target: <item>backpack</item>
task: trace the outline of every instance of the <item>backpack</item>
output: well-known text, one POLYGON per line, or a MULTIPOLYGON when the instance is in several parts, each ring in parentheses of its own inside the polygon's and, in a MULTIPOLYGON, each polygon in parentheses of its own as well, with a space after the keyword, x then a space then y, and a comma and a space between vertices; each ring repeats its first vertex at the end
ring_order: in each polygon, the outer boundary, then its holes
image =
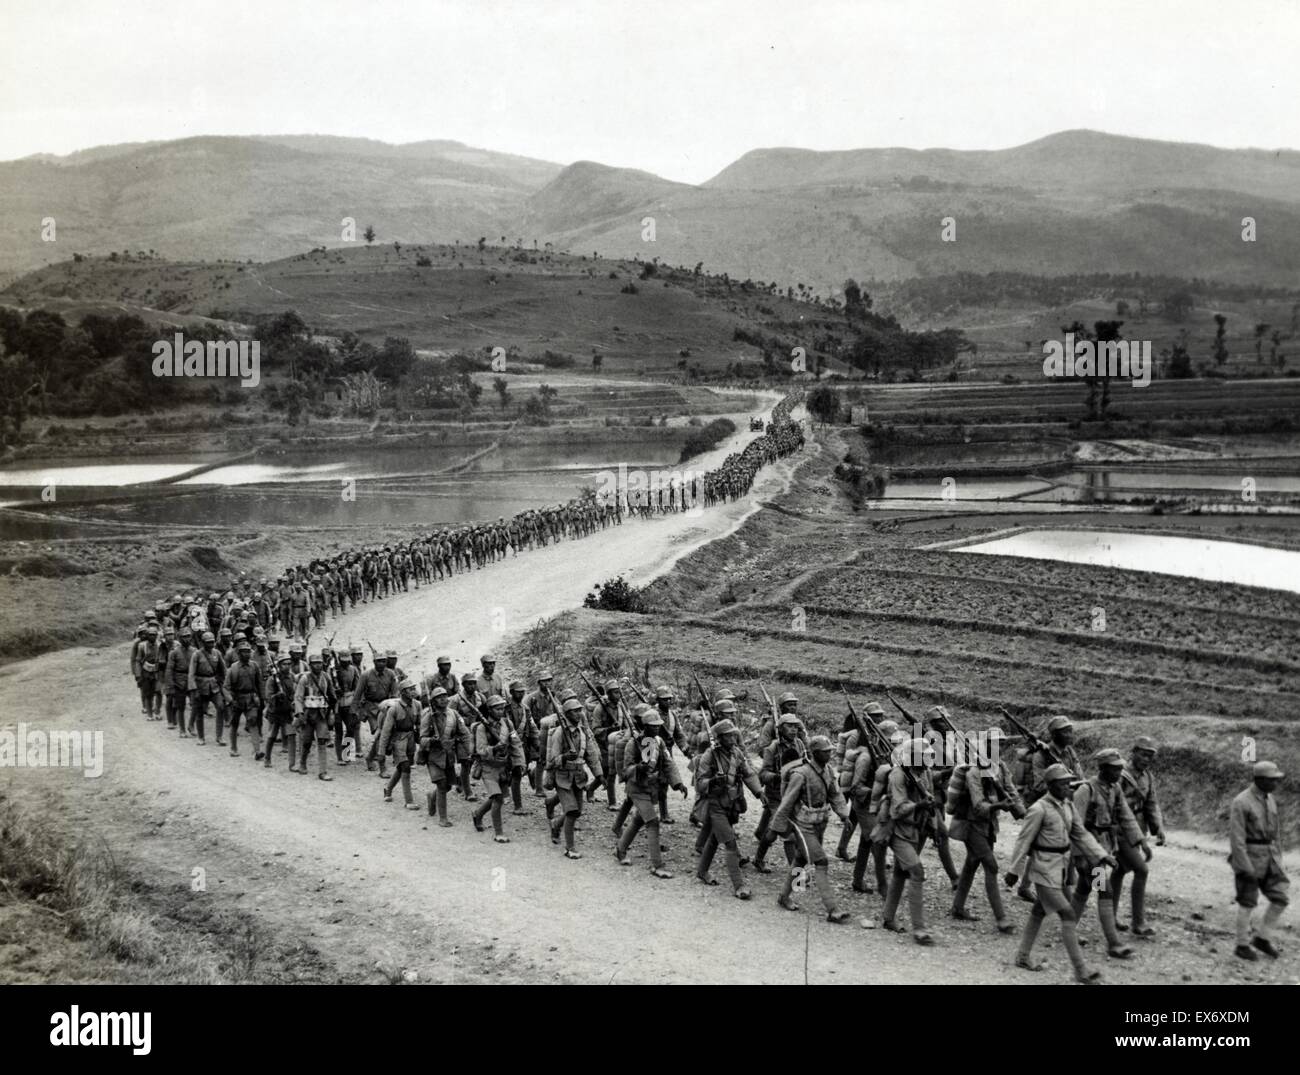
POLYGON ((968 782, 972 766, 968 763, 954 767, 947 786, 945 809, 950 814, 957 817, 968 817, 971 810, 971 798, 969 793, 968 782))

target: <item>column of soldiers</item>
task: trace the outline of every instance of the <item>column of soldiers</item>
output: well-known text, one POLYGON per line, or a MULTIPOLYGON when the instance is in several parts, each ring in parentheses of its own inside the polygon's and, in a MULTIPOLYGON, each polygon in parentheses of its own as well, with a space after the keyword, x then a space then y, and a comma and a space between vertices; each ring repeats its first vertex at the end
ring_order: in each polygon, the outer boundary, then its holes
MULTIPOLYGON (((652 876, 668 880, 661 827, 672 824, 668 793, 694 794, 695 878, 716 886, 711 868, 719 849, 736 899, 753 898, 743 867, 767 874, 772 849, 780 842, 786 865, 776 903, 797 912, 797 893, 812 887, 832 924, 848 920, 831 884, 825 833, 832 813, 859 838, 856 856, 845 839, 837 856, 853 863, 852 890, 883 898, 882 926, 900 932, 904 895, 911 934, 919 945, 935 943, 926 921, 924 847, 933 840, 943 862, 950 844, 965 845, 961 869, 950 868, 952 919, 979 921, 967 907, 978 875, 998 933, 1021 933, 1014 964, 1032 972, 1044 967, 1032 954, 1044 918, 1059 917, 1063 944, 1079 982, 1101 978, 1084 958, 1077 927, 1094 893, 1108 957, 1123 960, 1134 955, 1122 934, 1141 941, 1154 937, 1144 902, 1152 847, 1166 837, 1153 774, 1158 744, 1138 736, 1127 759, 1113 747, 1097 751, 1087 772, 1073 746, 1073 724, 1057 715, 1007 762, 1003 745, 1015 739, 996 726, 971 738, 946 735, 956 729, 945 707, 933 706, 910 735, 872 702, 863 720, 851 711, 836 740, 809 732, 794 694, 783 694, 759 724, 757 764, 742 744, 736 700, 725 688, 690 713, 677 710, 673 688, 663 684, 649 693, 613 678, 598 686, 582 676, 585 693, 557 688, 552 671, 540 670, 531 689, 500 674, 493 654, 458 678, 446 656, 422 679, 402 672, 396 651, 375 652, 367 669, 362 649, 278 652, 275 640, 246 625, 224 649, 210 630, 197 639, 183 626, 170 650, 147 630, 134 659, 169 680, 167 725, 203 743, 208 708, 215 710, 218 745, 228 728, 230 755, 237 756, 240 729, 251 735, 255 759, 270 768, 275 744, 282 741, 291 772, 306 773, 314 744, 319 780, 329 780, 329 745, 343 767, 361 756, 361 734, 370 736, 367 768, 382 777, 385 802, 400 784, 405 807, 417 810, 410 775, 418 763, 430 776, 425 811, 450 828, 448 797, 454 790, 469 806, 472 825, 506 844, 505 800, 524 817, 523 786, 543 801, 552 840, 569 859, 578 859, 578 821, 603 788, 618 862, 631 866, 634 843, 642 833, 652 876), (1022 928, 1014 925, 999 890, 997 844, 1002 812, 1022 822, 1004 878, 1032 906, 1022 928), (742 854, 738 826, 750 796, 760 808, 753 859, 742 854), (1128 881, 1130 921, 1118 921, 1120 898, 1128 881)), ((1278 956, 1273 934, 1288 897, 1274 793, 1284 774, 1271 762, 1259 762, 1252 783, 1232 804, 1231 845, 1238 906, 1237 957, 1278 956), (1262 893, 1269 905, 1257 923, 1252 915, 1262 893)))

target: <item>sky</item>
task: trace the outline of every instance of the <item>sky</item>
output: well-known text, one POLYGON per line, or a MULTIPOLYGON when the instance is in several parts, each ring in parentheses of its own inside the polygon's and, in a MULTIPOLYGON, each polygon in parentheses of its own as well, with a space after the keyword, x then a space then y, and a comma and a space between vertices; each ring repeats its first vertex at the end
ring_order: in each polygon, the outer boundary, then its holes
POLYGON ((774 146, 840 149, 885 146, 997 149, 1073 128, 1232 147, 1300 148, 1300 3, 1295 0, 759 0, 309 0, 119 0, 4 0, 0 5, 0 160, 115 143, 215 134, 324 133, 402 142, 442 137, 561 163, 584 159, 645 170, 682 182, 702 182, 751 149, 774 146))

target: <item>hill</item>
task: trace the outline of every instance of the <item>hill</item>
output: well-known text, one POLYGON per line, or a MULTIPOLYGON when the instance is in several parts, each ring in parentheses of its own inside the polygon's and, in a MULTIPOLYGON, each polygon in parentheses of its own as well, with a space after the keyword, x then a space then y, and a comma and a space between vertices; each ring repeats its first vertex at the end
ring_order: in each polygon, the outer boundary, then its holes
POLYGON ((0 164, 0 277, 82 253, 152 249, 171 259, 275 259, 314 245, 340 246, 342 217, 373 225, 385 243, 473 242, 479 237, 622 257, 643 256, 790 287, 803 282, 817 295, 832 295, 848 276, 885 282, 963 272, 1176 274, 1241 284, 1294 287, 1300 280, 1300 152, 1226 149, 1069 130, 1011 149, 988 151, 869 149, 827 152, 785 148, 755 149, 700 186, 677 183, 647 173, 583 160, 567 167, 436 139, 396 146, 368 139, 313 135, 193 139, 90 149, 61 158, 38 157, 0 164), (41 243, 39 222, 50 215, 58 222, 58 244, 41 243), (1257 241, 1243 242, 1241 221, 1249 215, 1257 222, 1257 241), (642 219, 655 218, 654 244, 642 238, 642 219), (946 218, 955 221, 955 242, 940 236, 946 218))

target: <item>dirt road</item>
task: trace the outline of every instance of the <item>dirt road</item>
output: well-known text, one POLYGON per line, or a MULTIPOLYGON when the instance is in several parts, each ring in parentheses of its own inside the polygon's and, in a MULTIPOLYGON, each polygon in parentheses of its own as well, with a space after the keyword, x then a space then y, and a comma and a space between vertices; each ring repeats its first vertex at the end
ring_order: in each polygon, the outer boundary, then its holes
MULTIPOLYGON (((674 880, 658 881, 647 874, 644 847, 634 848, 635 868, 622 868, 613 860, 608 814, 599 803, 584 815, 578 843, 586 858, 567 861, 546 837, 540 800, 528 799, 533 817, 507 817, 508 846, 473 831, 465 804, 452 797, 453 829, 430 828, 424 814, 381 802, 381 783, 360 764, 337 770, 331 783, 288 773, 283 759, 271 770, 210 743, 202 748, 139 718, 124 646, 56 652, 0 670, 0 724, 104 730, 105 770, 98 780, 51 769, 0 769, 0 780, 15 797, 51 802, 160 885, 174 885, 178 900, 217 900, 255 915, 278 933, 311 944, 351 974, 378 966, 376 981, 409 970, 421 981, 776 982, 1002 982, 1022 977, 1010 967, 1015 942, 991 935, 987 920, 974 926, 937 919, 939 948, 924 953, 906 936, 825 923, 808 894, 805 914, 791 914, 774 906, 779 874, 755 879, 755 901, 742 905, 725 885, 709 889, 693 882, 686 806, 673 796, 678 825, 665 830, 674 880)), ((799 456, 766 469, 750 498, 691 517, 625 525, 579 542, 565 542, 441 584, 363 607, 325 630, 416 653, 401 662, 411 672, 431 668, 436 651, 449 651, 459 671, 477 665, 477 657, 540 618, 579 604, 590 586, 622 571, 641 584, 700 543, 728 532, 788 481, 799 456)), ((1111 981, 1294 980, 1297 961, 1248 967, 1231 963, 1227 871, 1215 849, 1200 851, 1188 845, 1163 855, 1152 889, 1162 945, 1142 945, 1138 960, 1105 967, 1111 981), (1203 923, 1184 924, 1193 911, 1206 915, 1203 923)), ((1058 944, 1044 950, 1051 968, 1035 981, 1069 980, 1058 944)), ((931 907, 937 912, 948 886, 931 858, 931 907)), ((879 916, 879 898, 854 896, 845 903, 858 914, 879 916)), ((416 796, 422 801, 428 777, 416 771, 416 796)), ((842 892, 848 872, 839 864, 833 872, 842 892)), ((1086 929, 1097 951, 1095 915, 1086 929)), ((1027 908, 1012 901, 1012 913, 1021 921, 1027 908)))

